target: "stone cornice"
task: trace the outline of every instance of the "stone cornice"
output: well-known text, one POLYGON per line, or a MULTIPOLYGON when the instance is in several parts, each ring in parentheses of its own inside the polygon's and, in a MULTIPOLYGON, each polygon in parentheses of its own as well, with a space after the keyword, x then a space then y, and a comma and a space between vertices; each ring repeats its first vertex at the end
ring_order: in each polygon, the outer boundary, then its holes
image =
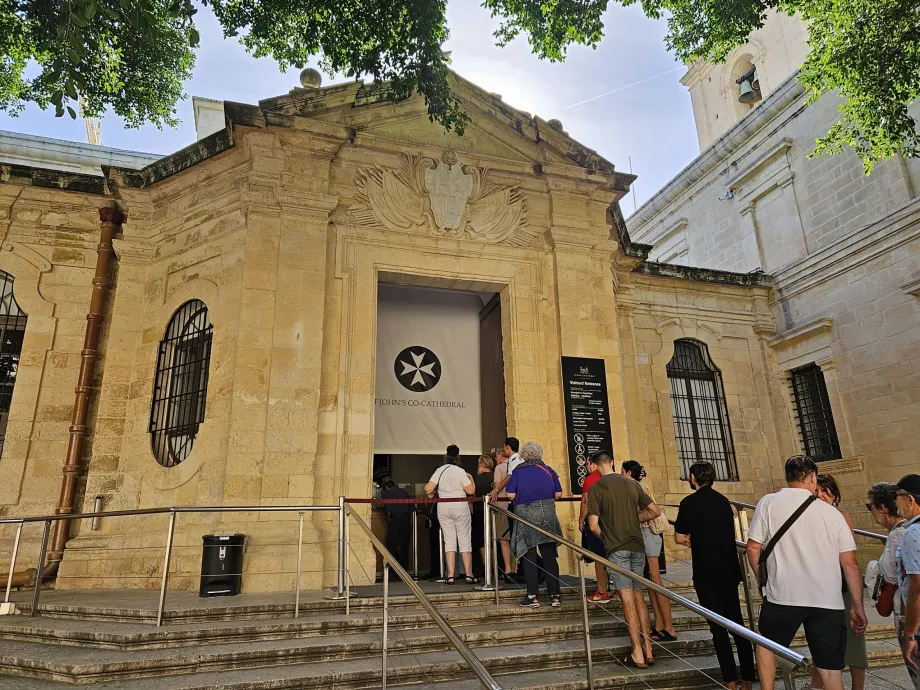
POLYGON ((772 279, 769 275, 762 273, 741 273, 645 261, 636 266, 633 270, 636 273, 667 278, 672 278, 737 286, 742 287, 772 287, 772 279))
POLYGON ((772 348, 785 347, 796 343, 802 340, 826 333, 831 331, 833 323, 832 319, 828 317, 823 317, 807 323, 801 326, 789 329, 767 340, 768 345, 772 348))
POLYGON ((900 286, 900 288, 904 293, 909 294, 915 297, 920 297, 920 277, 911 281, 900 286))
POLYGON ((793 145, 793 140, 787 137, 782 139, 779 143, 760 156, 752 163, 728 180, 727 184, 730 189, 737 189, 750 179, 759 171, 771 162, 791 149, 793 145))

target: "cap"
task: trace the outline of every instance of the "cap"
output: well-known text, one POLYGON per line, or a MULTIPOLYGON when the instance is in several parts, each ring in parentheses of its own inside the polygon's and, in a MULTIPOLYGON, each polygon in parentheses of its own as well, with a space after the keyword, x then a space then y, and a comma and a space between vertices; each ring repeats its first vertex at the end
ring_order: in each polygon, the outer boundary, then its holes
POLYGON ((916 496, 920 496, 920 475, 916 474, 908 474, 903 477, 897 483, 898 488, 903 490, 916 496))

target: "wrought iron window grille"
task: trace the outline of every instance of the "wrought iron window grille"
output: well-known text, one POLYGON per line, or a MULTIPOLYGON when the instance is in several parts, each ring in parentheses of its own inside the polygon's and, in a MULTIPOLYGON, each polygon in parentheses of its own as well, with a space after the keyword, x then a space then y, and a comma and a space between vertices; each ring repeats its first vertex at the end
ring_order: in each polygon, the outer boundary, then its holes
POLYGON ((694 462, 707 461, 713 464, 716 474, 716 480, 736 482, 739 478, 721 372, 711 360, 707 346, 701 342, 689 339, 681 339, 674 342, 674 354, 667 366, 675 436, 681 467, 681 479, 689 479, 689 468, 694 462))
POLYGON ((2 456, 13 393, 16 381, 27 320, 27 315, 16 302, 13 290, 14 278, 0 270, 0 456, 2 456))
POLYGON ((842 457, 823 371, 815 363, 791 371, 791 379, 793 396, 797 417, 798 430, 806 454, 816 462, 838 459, 842 457))
POLYGON ((158 463, 166 467, 174 467, 189 456, 205 414, 213 330, 206 305, 201 300, 192 300, 181 306, 170 320, 163 339, 159 344, 154 383, 153 400, 149 428, 153 453, 158 463))

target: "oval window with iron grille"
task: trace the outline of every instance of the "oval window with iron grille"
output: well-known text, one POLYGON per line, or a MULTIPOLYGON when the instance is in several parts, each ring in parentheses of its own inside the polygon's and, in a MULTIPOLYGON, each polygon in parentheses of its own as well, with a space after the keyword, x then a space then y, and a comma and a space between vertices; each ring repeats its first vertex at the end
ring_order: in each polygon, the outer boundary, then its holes
POLYGON ((206 305, 200 300, 192 300, 182 305, 171 318, 159 347, 154 382, 153 401, 149 428, 153 453, 158 463, 166 467, 175 466, 187 458, 191 452, 200 424, 204 421, 213 330, 206 305))

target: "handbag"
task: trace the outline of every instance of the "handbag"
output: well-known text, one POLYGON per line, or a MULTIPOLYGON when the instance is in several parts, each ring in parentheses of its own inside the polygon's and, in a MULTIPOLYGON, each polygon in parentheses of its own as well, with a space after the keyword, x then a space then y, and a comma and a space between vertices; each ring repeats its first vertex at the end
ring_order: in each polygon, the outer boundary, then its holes
MULTIPOLYGON (((649 522, 649 527, 653 534, 660 535, 665 533, 669 527, 669 523, 666 515, 662 512, 660 515, 649 522)), ((655 503, 655 499, 653 494, 649 488, 642 486, 643 489, 655 503)))
POLYGON ((881 576, 878 580, 881 584, 875 605, 876 611, 883 617, 889 617, 894 611, 894 598, 898 589, 897 585, 885 581, 881 576))
POLYGON ((788 519, 780 528, 763 550, 760 558, 758 572, 758 584, 761 591, 765 588, 768 580, 767 560, 778 542, 785 533, 817 498, 816 496, 810 495, 788 519))

